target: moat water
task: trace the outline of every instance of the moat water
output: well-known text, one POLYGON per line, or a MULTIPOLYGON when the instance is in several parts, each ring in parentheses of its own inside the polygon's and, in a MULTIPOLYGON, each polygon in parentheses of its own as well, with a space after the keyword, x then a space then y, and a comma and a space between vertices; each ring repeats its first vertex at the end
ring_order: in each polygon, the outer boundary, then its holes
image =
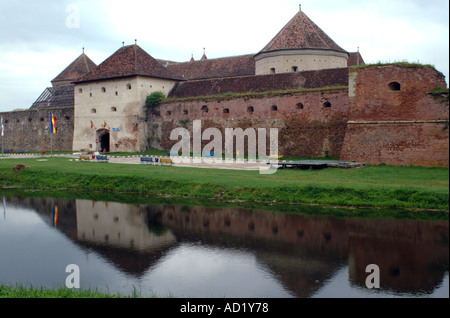
POLYGON ((5 197, 0 212, 0 283, 52 287, 65 287, 66 278, 71 274, 65 271, 68 264, 78 265, 81 287, 116 293, 130 294, 135 290, 143 296, 200 297, 260 298, 361 297, 449 297, 449 222, 386 219, 342 218, 318 216, 304 216, 270 211, 171 205, 135 205, 101 201, 42 198, 5 197), (379 267, 379 288, 368 288, 365 281, 370 273, 365 269, 371 263, 379 267))

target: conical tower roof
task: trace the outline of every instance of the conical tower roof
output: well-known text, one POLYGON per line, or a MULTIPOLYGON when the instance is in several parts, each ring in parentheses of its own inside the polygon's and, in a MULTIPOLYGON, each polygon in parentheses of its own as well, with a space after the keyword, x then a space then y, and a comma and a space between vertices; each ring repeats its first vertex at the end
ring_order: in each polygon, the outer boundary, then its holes
POLYGON ((162 78, 172 78, 167 71, 162 65, 136 44, 133 45, 123 46, 98 66, 89 73, 79 79, 77 82, 81 82, 94 81, 98 80, 116 78, 134 76, 142 76, 162 78))
POLYGON ((343 52, 347 52, 339 46, 302 11, 300 10, 280 31, 259 53, 268 52, 278 50, 301 49, 319 49, 334 50, 343 52))
POLYGON ((93 69, 98 66, 85 54, 83 48, 83 53, 76 59, 67 67, 56 77, 51 81, 53 86, 65 85, 77 80, 88 73, 93 69))

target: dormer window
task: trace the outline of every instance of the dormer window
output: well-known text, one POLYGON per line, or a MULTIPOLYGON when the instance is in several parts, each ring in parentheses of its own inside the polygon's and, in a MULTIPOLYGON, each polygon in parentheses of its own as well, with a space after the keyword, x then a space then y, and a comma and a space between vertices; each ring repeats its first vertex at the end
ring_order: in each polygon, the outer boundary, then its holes
POLYGON ((297 72, 298 71, 298 67, 297 66, 293 66, 292 68, 292 72, 297 72))
POLYGON ((271 68, 270 71, 271 74, 275 74, 276 72, 275 68, 271 68))

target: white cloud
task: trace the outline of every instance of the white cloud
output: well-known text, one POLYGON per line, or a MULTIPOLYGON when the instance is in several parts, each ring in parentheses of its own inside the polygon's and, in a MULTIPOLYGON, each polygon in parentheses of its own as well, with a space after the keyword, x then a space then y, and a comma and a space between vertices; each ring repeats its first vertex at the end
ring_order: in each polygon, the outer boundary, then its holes
MULTIPOLYGON (((231 0, 224 2, 205 0, 170 0, 164 1, 124 0, 103 0, 95 1, 83 0, 63 1, 41 0, 0 1, 0 85, 0 112, 20 107, 29 107, 50 82, 58 74, 81 53, 81 48, 86 46, 86 52, 98 65, 119 48, 122 42, 132 44, 136 38, 141 47, 154 57, 178 61, 187 61, 194 53, 194 58, 200 59, 204 47, 209 58, 258 53, 298 11, 298 1, 288 0, 231 0), (65 11, 68 5, 77 5, 80 13, 80 28, 68 28, 65 21, 70 13, 65 11)), ((365 1, 345 0, 339 1, 319 0, 302 0, 302 10, 338 44, 346 50, 355 52, 358 46, 366 62, 406 60, 434 65, 448 77, 449 71, 449 17, 447 0, 391 0, 365 1)))

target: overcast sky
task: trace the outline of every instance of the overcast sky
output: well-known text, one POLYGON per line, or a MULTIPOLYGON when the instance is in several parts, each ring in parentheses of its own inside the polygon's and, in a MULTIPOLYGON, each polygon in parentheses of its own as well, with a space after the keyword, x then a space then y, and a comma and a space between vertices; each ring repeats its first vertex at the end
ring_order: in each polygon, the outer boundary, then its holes
POLYGON ((205 47, 208 58, 213 58, 255 53, 261 50, 297 12, 301 3, 303 11, 339 45, 349 52, 355 52, 358 46, 366 63, 406 61, 433 65, 446 76, 447 84, 449 73, 449 0, 443 0, 295 0, 229 0, 225 1, 207 0, 167 0, 161 1, 139 0, 0 0, 0 112, 29 107, 58 74, 84 51, 98 65, 122 46, 122 40, 127 44, 133 44, 136 38, 141 47, 155 58, 171 60, 180 62, 189 60, 192 53, 195 59, 200 59, 205 47))

